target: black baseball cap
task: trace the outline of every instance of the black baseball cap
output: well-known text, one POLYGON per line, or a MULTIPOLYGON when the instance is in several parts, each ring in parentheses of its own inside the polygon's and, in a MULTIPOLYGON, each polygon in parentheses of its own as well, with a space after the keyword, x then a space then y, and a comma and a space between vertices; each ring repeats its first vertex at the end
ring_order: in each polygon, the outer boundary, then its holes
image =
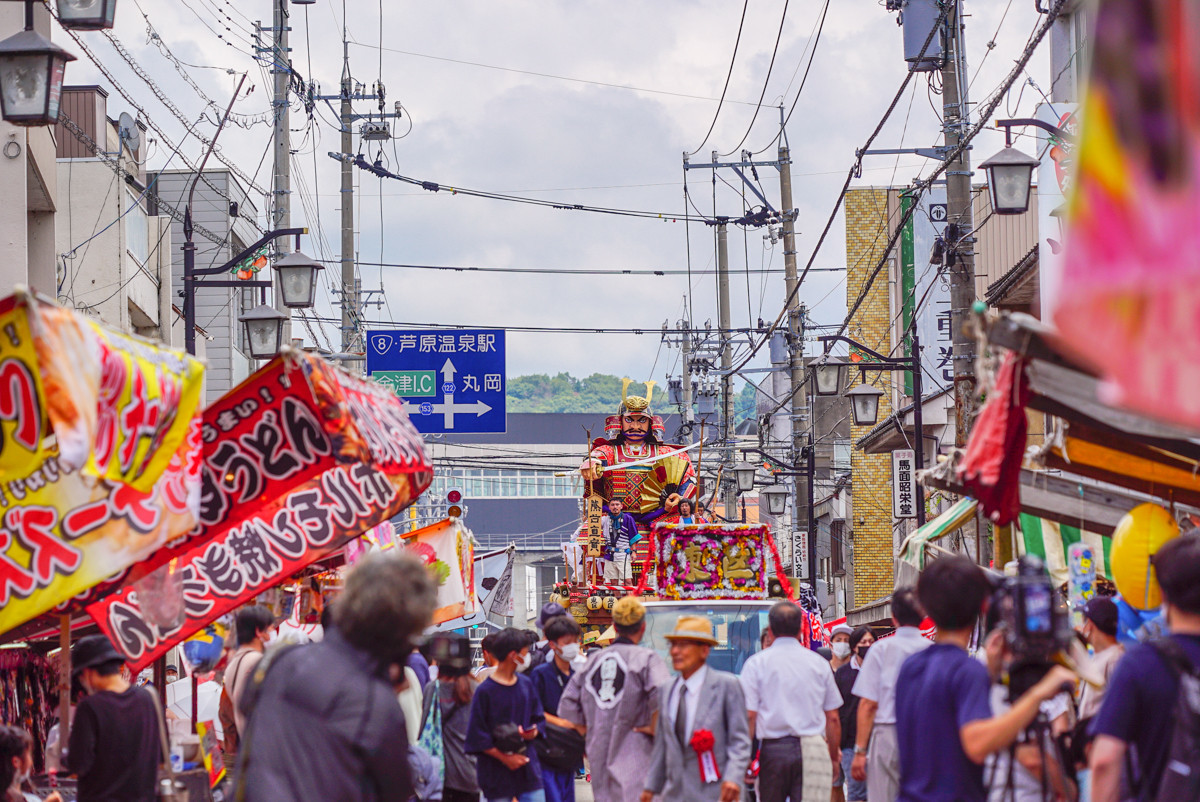
POLYGON ((85 669, 92 668, 115 661, 124 662, 125 658, 118 652, 106 636, 102 635, 90 635, 79 640, 71 650, 72 676, 76 676, 85 669))
POLYGON ((1118 609, 1110 597, 1094 597, 1086 603, 1083 612, 1085 618, 1091 621, 1103 632, 1111 636, 1116 636, 1118 628, 1118 609))

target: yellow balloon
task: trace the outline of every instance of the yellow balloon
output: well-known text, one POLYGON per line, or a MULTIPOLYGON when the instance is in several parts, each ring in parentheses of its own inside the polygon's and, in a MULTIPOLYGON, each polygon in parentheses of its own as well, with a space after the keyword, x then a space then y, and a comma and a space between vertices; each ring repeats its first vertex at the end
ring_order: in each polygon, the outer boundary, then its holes
POLYGON ((1136 507, 1124 516, 1114 532, 1110 557, 1112 578, 1118 590, 1127 603, 1136 609, 1145 610, 1156 608, 1162 604, 1162 594, 1151 564, 1151 558, 1163 544, 1181 534, 1178 525, 1167 510, 1157 504, 1145 503, 1136 507))

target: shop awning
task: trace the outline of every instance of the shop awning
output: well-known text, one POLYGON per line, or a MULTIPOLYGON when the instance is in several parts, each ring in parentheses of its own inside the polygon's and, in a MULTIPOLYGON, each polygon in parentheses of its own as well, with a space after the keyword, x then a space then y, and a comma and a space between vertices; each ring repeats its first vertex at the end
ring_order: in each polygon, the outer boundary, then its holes
POLYGON ((1075 543, 1084 543, 1092 547, 1097 576, 1112 580, 1109 568, 1112 539, 1102 535, 1023 513, 1021 513, 1017 523, 1019 531, 1016 537, 1018 555, 1033 554, 1042 559, 1056 584, 1066 583, 1070 575, 1067 558, 1069 547, 1075 543))
POLYGON ((961 527, 974 517, 978 503, 972 498, 963 498, 933 520, 928 522, 907 537, 900 547, 898 561, 906 564, 915 569, 918 573, 924 569, 926 561, 926 549, 934 541, 961 527))

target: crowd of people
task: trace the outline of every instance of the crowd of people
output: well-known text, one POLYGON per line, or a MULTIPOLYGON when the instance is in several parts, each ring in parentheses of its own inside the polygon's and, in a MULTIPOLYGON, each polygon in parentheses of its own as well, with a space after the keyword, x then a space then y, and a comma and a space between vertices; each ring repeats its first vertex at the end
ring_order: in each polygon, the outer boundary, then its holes
MULTIPOLYGON (((559 605, 546 605, 537 623, 540 634, 508 627, 483 639, 484 667, 473 666, 470 642, 462 634, 425 639, 437 592, 427 570, 411 557, 373 556, 349 572, 342 595, 326 610, 324 638, 315 644, 269 646, 274 619, 267 609, 248 605, 235 618, 239 645, 225 665, 222 701, 227 760, 238 799, 369 802, 574 802, 577 782, 588 771, 596 802, 735 802, 753 797, 762 802, 923 802, 927 800, 1096 800, 1198 799, 1200 714, 1187 704, 1200 683, 1200 536, 1191 533, 1166 543, 1153 559, 1170 633, 1126 650, 1117 641, 1118 610, 1109 598, 1090 599, 1077 633, 1094 655, 1077 673, 1057 665, 1017 683, 1014 647, 1003 627, 980 629, 994 588, 983 570, 964 557, 941 557, 925 568, 916 587, 898 589, 891 598, 892 631, 835 627, 829 659, 801 644, 802 610, 787 600, 771 606, 761 647, 734 676, 707 664, 721 636, 703 615, 681 615, 667 634, 670 664, 646 645, 646 610, 636 597, 621 598, 612 610, 616 639, 610 646, 583 654, 580 627, 559 605), (937 629, 931 641, 918 628, 927 616, 937 629)), ((157 797, 168 740, 156 691, 130 684, 120 655, 104 636, 88 636, 72 649, 73 671, 82 691, 61 756, 62 772, 77 776, 79 802, 149 802, 157 797)), ((0 780, 7 800, 29 800, 32 740, 21 728, 1 727, 0 780)))

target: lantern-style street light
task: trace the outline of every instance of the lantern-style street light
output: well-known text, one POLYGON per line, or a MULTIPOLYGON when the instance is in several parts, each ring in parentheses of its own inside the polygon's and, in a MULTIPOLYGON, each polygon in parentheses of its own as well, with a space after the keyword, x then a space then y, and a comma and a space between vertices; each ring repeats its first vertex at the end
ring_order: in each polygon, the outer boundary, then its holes
POLYGON ((317 271, 325 269, 322 265, 301 252, 296 251, 277 260, 273 266, 278 276, 278 286, 283 305, 288 308, 311 308, 314 302, 317 271))
POLYGON ((787 488, 782 485, 777 484, 765 488, 760 491, 760 497, 766 499, 767 512, 772 516, 778 516, 783 515, 786 509, 787 499, 790 494, 787 488))
POLYGON ((854 422, 856 426, 874 426, 878 418, 879 399, 883 395, 883 391, 876 387, 866 384, 859 384, 845 394, 851 403, 851 409, 854 422))
POLYGON ((117 0, 57 0, 58 19, 64 28, 80 30, 91 30, 110 29, 114 26, 114 22, 117 0))
POLYGON ((1032 184, 1033 169, 1039 166, 1039 161, 1031 156, 1013 147, 1006 147, 979 166, 986 171, 988 179, 988 189, 993 211, 997 214, 1010 215, 1025 213, 1029 207, 1032 184))
POLYGON ((829 355, 823 361, 812 364, 816 394, 820 396, 836 396, 846 384, 848 363, 840 357, 829 355))
POLYGON ((753 490, 755 475, 757 471, 757 466, 744 460, 735 464, 733 470, 736 480, 739 493, 744 493, 753 490))
POLYGON ((272 359, 281 351, 284 324, 289 318, 271 305, 262 304, 237 318, 243 324, 248 348, 251 358, 262 360, 272 359))
POLYGON ((75 56, 56 45, 33 29, 33 0, 25 0, 25 26, 24 30, 0 42, 0 114, 6 122, 22 126, 45 126, 57 123, 66 62, 75 60, 75 56))

